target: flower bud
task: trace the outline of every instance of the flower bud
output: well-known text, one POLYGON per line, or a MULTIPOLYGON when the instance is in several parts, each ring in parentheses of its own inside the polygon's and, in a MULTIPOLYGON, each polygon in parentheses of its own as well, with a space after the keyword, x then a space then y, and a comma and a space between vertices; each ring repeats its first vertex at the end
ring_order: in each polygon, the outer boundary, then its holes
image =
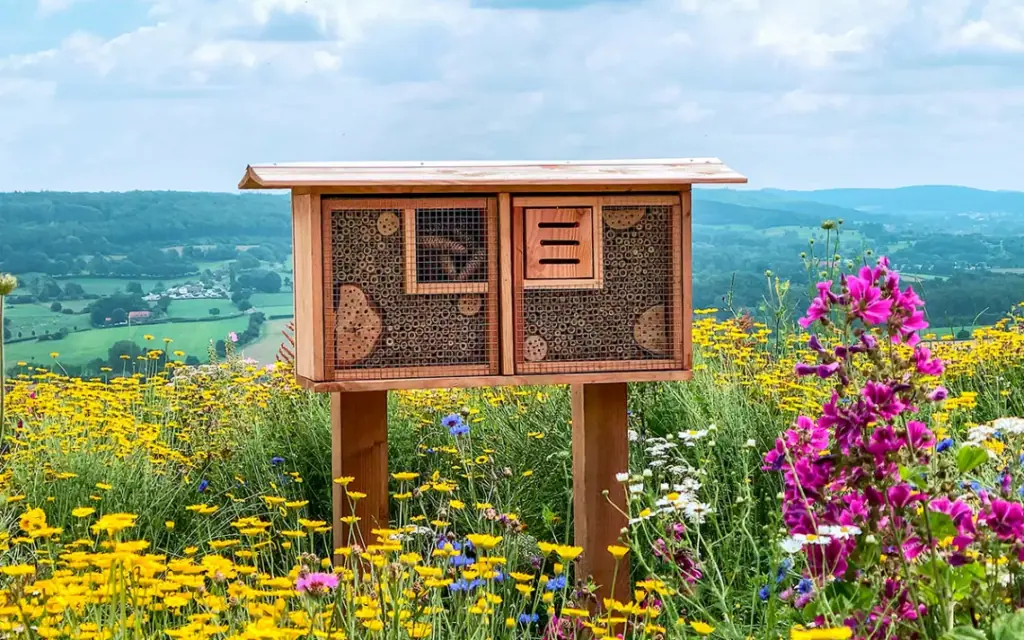
POLYGON ((0 274, 0 297, 9 295, 18 287, 18 281, 13 275, 7 274, 0 274))

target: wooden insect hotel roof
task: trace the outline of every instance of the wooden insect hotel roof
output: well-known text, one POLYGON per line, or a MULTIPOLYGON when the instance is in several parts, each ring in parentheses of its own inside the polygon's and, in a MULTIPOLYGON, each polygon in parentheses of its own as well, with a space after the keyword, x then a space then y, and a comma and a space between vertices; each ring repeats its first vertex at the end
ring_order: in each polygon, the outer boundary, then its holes
POLYGON ((716 158, 680 158, 674 159, 580 161, 372 162, 281 163, 250 165, 239 185, 239 189, 274 189, 298 187, 363 187, 386 186, 415 187, 428 189, 436 187, 569 186, 579 187, 588 185, 617 186, 628 188, 663 185, 696 184, 744 184, 748 180, 716 158))

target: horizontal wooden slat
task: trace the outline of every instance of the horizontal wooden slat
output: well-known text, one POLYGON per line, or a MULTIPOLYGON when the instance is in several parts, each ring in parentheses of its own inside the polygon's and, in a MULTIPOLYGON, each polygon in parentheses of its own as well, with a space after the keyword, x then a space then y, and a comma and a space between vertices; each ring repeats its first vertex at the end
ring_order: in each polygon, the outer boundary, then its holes
POLYGON ((375 209, 421 209, 434 208, 483 209, 488 206, 488 199, 479 197, 466 198, 450 197, 422 198, 332 198, 327 194, 322 194, 322 199, 326 206, 335 211, 375 209))
POLYGON ((691 380, 692 371, 670 370, 660 371, 597 372, 565 374, 545 374, 498 376, 473 376, 422 378, 404 378, 369 380, 319 382, 296 376, 298 383, 305 388, 315 392, 329 392, 450 388, 494 387, 507 386, 577 384, 613 382, 662 382, 691 380))
POLYGON ((717 158, 675 158, 663 159, 586 161, 442 162, 370 162, 300 163, 249 165, 239 185, 239 189, 267 189, 303 186, 390 186, 547 185, 584 184, 631 185, 714 183, 746 183, 746 178, 728 167, 717 158))

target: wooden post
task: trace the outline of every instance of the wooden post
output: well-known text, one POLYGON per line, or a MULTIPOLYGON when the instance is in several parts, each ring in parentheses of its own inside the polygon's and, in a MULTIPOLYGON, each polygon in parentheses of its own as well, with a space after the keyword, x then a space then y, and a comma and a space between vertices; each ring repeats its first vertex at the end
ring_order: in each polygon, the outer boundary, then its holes
MULTIPOLYGON (((355 478, 346 488, 367 494, 356 502, 355 515, 361 519, 357 525, 363 536, 360 543, 365 544, 373 541, 369 531, 374 528, 388 528, 388 519, 387 390, 331 393, 331 418, 332 440, 331 465, 333 478, 348 476, 355 478)), ((332 482, 333 543, 335 548, 350 544, 349 527, 340 522, 340 517, 351 515, 350 501, 345 494, 345 487, 332 482)))
POLYGON ((622 528, 627 525, 625 492, 615 475, 628 470, 627 383, 572 384, 572 435, 574 494, 574 522, 575 544, 584 548, 579 564, 580 576, 584 578, 589 574, 599 587, 598 598, 612 597, 622 602, 631 599, 628 562, 623 558, 615 575, 616 562, 606 547, 616 544, 622 528), (622 512, 609 504, 609 498, 622 512), (609 493, 608 499, 602 494, 606 489, 609 493))

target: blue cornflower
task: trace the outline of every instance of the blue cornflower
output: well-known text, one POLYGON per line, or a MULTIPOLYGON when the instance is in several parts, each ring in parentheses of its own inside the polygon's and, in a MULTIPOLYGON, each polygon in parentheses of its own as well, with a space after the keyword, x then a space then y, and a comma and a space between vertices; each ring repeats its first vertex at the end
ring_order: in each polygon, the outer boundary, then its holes
POLYGON ((973 480, 969 482, 969 485, 973 491, 978 492, 981 490, 981 486, 978 480, 973 480))
POLYGON ((813 582, 807 578, 803 578, 797 583, 796 590, 801 594, 806 595, 812 593, 814 588, 813 582))
POLYGON ((758 590, 758 595, 761 601, 767 601, 769 598, 771 593, 770 589, 768 585, 764 585, 758 590))
POLYGON ((549 580, 545 587, 547 590, 552 591, 564 589, 566 585, 566 579, 564 575, 561 575, 549 580))
POLYGON ((518 617, 518 622, 523 625, 528 625, 532 623, 537 623, 539 616, 535 613, 531 614, 525 613, 521 613, 518 617))
POLYGON ((441 424, 447 428, 452 436, 459 436, 464 435, 469 432, 469 427, 465 423, 461 415, 456 413, 452 413, 442 419, 441 424))
POLYGON ((786 576, 789 570, 792 568, 793 562, 791 558, 784 558, 780 564, 777 570, 776 577, 776 583, 780 583, 786 576))
POLYGON ((277 466, 275 465, 281 464, 285 462, 285 458, 280 456, 276 456, 271 458, 271 464, 277 466))
POLYGON ((198 487, 198 490, 200 493, 205 492, 209 485, 209 481, 205 479, 203 479, 200 483, 198 487))
POLYGON ((935 451, 936 450, 937 453, 941 453, 948 450, 953 447, 954 441, 950 438, 946 438, 937 443, 935 451))
POLYGON ((459 567, 463 567, 475 564, 475 559, 460 554, 460 555, 453 556, 450 558, 452 566, 459 567))
POLYGON ((1019 490, 1018 488, 1018 493, 1023 499, 1024 497, 1024 486, 1021 486, 1019 490))
POLYGON ((465 578, 463 578, 450 584, 449 585, 449 589, 454 592, 461 591, 469 592, 484 585, 484 580, 477 578, 467 582, 465 578))

